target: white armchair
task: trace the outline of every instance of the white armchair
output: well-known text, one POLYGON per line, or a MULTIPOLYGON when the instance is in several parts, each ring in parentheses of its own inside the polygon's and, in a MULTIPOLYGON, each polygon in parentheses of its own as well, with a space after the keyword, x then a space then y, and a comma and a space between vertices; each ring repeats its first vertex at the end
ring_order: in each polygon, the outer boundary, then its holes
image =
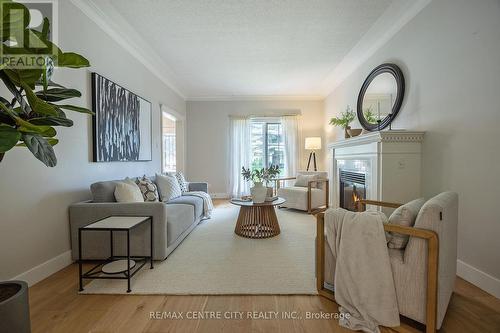
MULTIPOLYGON (((384 224, 384 231, 411 236, 405 248, 400 250, 388 249, 393 274, 399 310, 401 315, 426 325, 426 333, 432 333, 441 327, 453 290, 456 275, 457 253, 458 196, 455 192, 444 192, 430 199, 421 207, 413 227, 390 224, 384 224)), ((335 278, 335 267, 336 263, 324 231, 324 214, 319 214, 317 218, 316 268, 317 280, 317 286, 319 294, 328 298, 334 300, 334 294, 327 286, 333 286, 335 278)), ((361 212, 364 205, 373 205, 394 208, 401 206, 397 204, 366 200, 361 200, 358 208, 361 212)), ((393 329, 400 332, 407 332, 407 326, 401 326, 393 329)))
POLYGON ((287 201, 279 207, 291 208, 306 211, 310 214, 325 210, 328 208, 329 195, 329 181, 327 172, 299 172, 297 177, 291 177, 276 179, 276 191, 278 196, 283 198, 287 201), (292 180, 297 180, 293 186, 283 186, 284 182, 292 180))

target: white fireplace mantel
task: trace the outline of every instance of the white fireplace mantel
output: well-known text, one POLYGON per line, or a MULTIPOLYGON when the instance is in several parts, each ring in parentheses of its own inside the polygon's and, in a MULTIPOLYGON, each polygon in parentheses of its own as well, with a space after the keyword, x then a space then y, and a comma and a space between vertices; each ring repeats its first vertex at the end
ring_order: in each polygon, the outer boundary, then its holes
POLYGON ((365 173, 367 187, 366 198, 372 200, 379 200, 400 203, 404 203, 421 196, 421 163, 422 143, 424 136, 424 132, 396 130, 369 133, 348 139, 341 140, 328 144, 329 156, 329 176, 332 181, 330 201, 331 207, 339 207, 340 199, 339 188, 340 184, 339 175, 340 169, 365 173))
POLYGON ((366 134, 361 135, 353 138, 345 139, 334 142, 328 144, 328 150, 335 149, 346 147, 357 146, 367 144, 375 142, 398 143, 405 143, 403 142, 412 143, 419 143, 423 141, 424 136, 425 132, 420 132, 397 130, 392 130, 390 131, 385 131, 373 132, 366 134))

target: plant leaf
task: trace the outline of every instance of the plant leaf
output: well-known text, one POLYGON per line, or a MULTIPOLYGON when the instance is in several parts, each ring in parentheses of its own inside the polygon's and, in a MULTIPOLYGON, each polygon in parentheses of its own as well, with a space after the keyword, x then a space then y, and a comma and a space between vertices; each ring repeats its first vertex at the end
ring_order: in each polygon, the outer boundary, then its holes
POLYGON ((65 109, 78 112, 83 113, 94 115, 95 113, 88 109, 87 108, 70 105, 57 105, 57 107, 64 109, 65 109))
POLYGON ((56 117, 52 117, 48 116, 50 117, 46 117, 34 118, 30 119, 30 123, 37 125, 60 126, 69 127, 73 126, 73 122, 71 119, 56 117))
POLYGON ((36 96, 41 99, 50 102, 55 102, 71 98, 80 97, 81 97, 81 93, 77 90, 76 89, 56 88, 50 88, 52 89, 47 89, 45 92, 43 91, 36 92, 36 96))
POLYGON ((39 114, 53 116, 57 116, 58 114, 56 110, 55 111, 55 106, 48 103, 37 97, 37 96, 27 85, 24 84, 21 86, 25 89, 28 102, 33 110, 35 112, 39 114))
POLYGON ((14 128, 10 126, 0 125, 0 153, 4 153, 15 147, 15 146, 21 138, 21 133, 19 132, 14 128))
POLYGON ((22 135, 22 139, 27 147, 32 153, 36 158, 43 162, 46 166, 50 167, 54 167, 57 163, 57 159, 54 151, 51 145, 48 140, 37 134, 31 134, 27 133, 22 135))
POLYGON ((76 68, 89 67, 90 65, 89 61, 84 57, 76 53, 70 52, 65 53, 61 52, 60 52, 57 57, 57 62, 56 60, 55 65, 59 67, 76 68))
POLYGON ((3 71, 16 86, 21 87, 23 83, 32 89, 34 89, 37 81, 39 81, 42 75, 43 71, 42 69, 4 69, 3 71))

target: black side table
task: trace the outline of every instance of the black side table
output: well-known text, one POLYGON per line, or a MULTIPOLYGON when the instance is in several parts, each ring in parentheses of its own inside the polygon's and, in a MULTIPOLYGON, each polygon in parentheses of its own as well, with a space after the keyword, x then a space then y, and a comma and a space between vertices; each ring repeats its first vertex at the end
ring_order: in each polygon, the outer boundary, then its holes
POLYGON ((127 292, 131 292, 130 280, 146 263, 149 258, 150 264, 150 269, 153 269, 153 255, 154 251, 153 238, 153 228, 152 217, 134 216, 111 216, 79 228, 78 242, 79 250, 79 290, 83 292, 83 279, 127 279, 127 292), (96 261, 94 260, 86 260, 82 259, 82 231, 109 231, 110 237, 110 257, 104 260, 97 260, 100 262, 84 274, 82 266, 84 261, 96 261), (130 231, 140 225, 148 221, 150 222, 150 256, 135 256, 131 257, 130 252, 130 231), (113 231, 125 231, 127 235, 127 256, 115 256, 113 249, 113 231), (113 273, 103 271, 103 267, 111 263, 119 261, 125 261, 126 258, 126 264, 124 268, 113 273), (141 262, 141 264, 131 267, 131 260, 141 262))

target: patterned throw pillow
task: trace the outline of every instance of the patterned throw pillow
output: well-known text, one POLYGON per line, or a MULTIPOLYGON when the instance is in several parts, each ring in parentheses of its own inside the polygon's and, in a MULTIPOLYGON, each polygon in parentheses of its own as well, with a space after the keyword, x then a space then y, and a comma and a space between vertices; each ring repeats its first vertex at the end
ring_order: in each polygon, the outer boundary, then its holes
POLYGON ((155 202, 159 201, 159 196, 157 187, 155 183, 154 183, 148 178, 145 175, 141 178, 136 179, 136 183, 140 189, 143 196, 145 202, 155 202))
POLYGON ((174 175, 178 182, 182 193, 188 192, 189 190, 188 185, 182 172, 176 172, 175 175, 174 175))
POLYGON ((156 184, 159 191, 159 194, 162 202, 167 202, 182 195, 182 194, 177 178, 173 177, 174 176, 156 174, 156 184))

